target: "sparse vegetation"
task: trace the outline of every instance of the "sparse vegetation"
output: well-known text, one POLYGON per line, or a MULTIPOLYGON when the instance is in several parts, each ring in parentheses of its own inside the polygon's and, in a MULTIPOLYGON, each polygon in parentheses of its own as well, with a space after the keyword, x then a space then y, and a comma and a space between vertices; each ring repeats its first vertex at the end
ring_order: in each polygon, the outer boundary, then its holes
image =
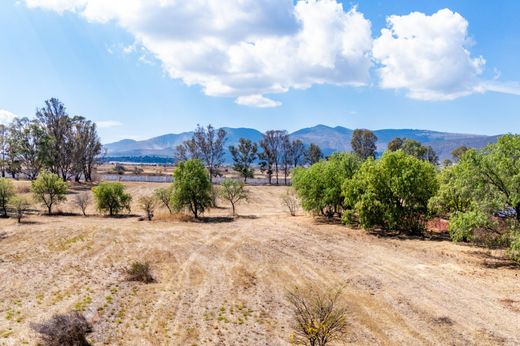
POLYGON ((32 324, 31 327, 41 335, 41 341, 44 346, 86 346, 90 345, 87 339, 87 335, 92 332, 92 326, 80 312, 72 312, 68 314, 60 314, 54 315, 51 319, 40 324, 32 324))
POLYGON ((99 212, 108 212, 109 216, 117 215, 123 210, 130 212, 130 203, 132 199, 131 195, 125 192, 125 187, 122 183, 116 182, 101 182, 98 186, 93 188, 92 190, 94 194, 97 208, 99 212))
POLYGON ((128 281, 137 281, 146 283, 150 283, 155 281, 154 277, 153 277, 149 263, 145 262, 135 261, 128 267, 126 272, 128 281))
POLYGON ((291 216, 296 216, 299 206, 299 202, 295 192, 294 189, 288 188, 285 192, 281 197, 281 201, 283 206, 284 206, 288 209, 291 216))
POLYGON ((338 289, 323 291, 315 287, 310 286, 302 288, 295 288, 286 294, 286 298, 291 307, 293 315, 292 327, 294 331, 294 342, 310 346, 325 346, 336 340, 339 340, 347 331, 347 309, 340 300, 342 291, 338 289))
POLYGON ((31 182, 31 190, 34 200, 43 204, 47 209, 48 216, 52 214, 52 207, 65 200, 68 189, 67 183, 64 181, 56 174, 48 172, 42 172, 37 179, 31 182))
POLYGON ((227 201, 231 204, 232 208, 232 215, 235 216, 236 214, 236 205, 244 200, 247 201, 249 194, 248 190, 245 187, 243 183, 235 179, 230 179, 228 178, 223 180, 219 189, 219 193, 220 197, 227 201))
POLYGON ((141 208, 146 214, 147 220, 151 221, 154 215, 154 212, 157 205, 157 200, 155 196, 153 195, 150 195, 146 196, 141 196, 139 199, 139 204, 141 208))
POLYGON ((75 206, 79 208, 84 216, 87 216, 86 211, 87 208, 90 203, 90 194, 86 192, 75 194, 74 201, 75 206))
POLYGON ((173 185, 169 186, 171 187, 165 188, 159 188, 154 191, 154 194, 156 198, 163 206, 167 208, 170 214, 172 214, 172 209, 171 202, 172 204, 173 185))
POLYGON ((2 215, 3 217, 7 217, 8 216, 7 211, 7 207, 11 198, 15 195, 15 192, 13 183, 9 180, 5 178, 0 178, 0 211, 2 211, 2 215))
POLYGON ((24 217, 30 205, 29 201, 24 197, 16 196, 10 199, 9 205, 10 207, 13 211, 18 223, 21 223, 22 218, 24 217))

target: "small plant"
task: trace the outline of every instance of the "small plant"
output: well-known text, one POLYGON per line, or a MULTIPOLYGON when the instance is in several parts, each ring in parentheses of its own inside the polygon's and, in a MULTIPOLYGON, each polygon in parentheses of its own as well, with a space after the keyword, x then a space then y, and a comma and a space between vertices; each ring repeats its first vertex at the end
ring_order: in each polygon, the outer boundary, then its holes
POLYGON ((340 303, 341 289, 324 292, 313 287, 309 287, 303 288, 296 288, 288 292, 286 296, 287 300, 291 306, 294 320, 293 326, 295 341, 310 346, 325 346, 330 342, 338 339, 346 333, 347 323, 346 317, 347 311, 345 307, 340 303))
POLYGON ((159 188, 154 191, 154 194, 156 198, 161 204, 167 208, 170 214, 172 214, 173 213, 171 205, 171 201, 173 188, 173 185, 167 188, 159 188))
POLYGON ((57 204, 65 200, 68 189, 67 183, 62 180, 58 175, 48 172, 42 172, 36 180, 32 181, 31 186, 31 191, 32 191, 34 200, 41 203, 47 208, 48 215, 52 215, 52 207, 57 204))
POLYGON ((511 259, 515 261, 520 262, 520 232, 517 232, 513 234, 512 239, 510 246, 508 250, 508 254, 511 259))
POLYGON ((98 186, 93 188, 93 192, 95 197, 97 209, 102 212, 107 212, 111 216, 116 215, 123 210, 130 212, 130 203, 132 199, 131 195, 125 192, 125 187, 122 183, 118 182, 101 182, 98 186))
POLYGON ((222 198, 230 203, 232 207, 232 215, 235 216, 236 214, 236 204, 243 200, 247 201, 249 194, 248 190, 246 190, 243 183, 237 180, 233 179, 224 179, 220 186, 219 194, 222 198))
POLYGON ((154 211, 157 205, 157 201, 156 196, 152 195, 150 196, 143 196, 139 198, 139 203, 142 210, 145 211, 148 220, 151 221, 154 215, 154 211))
POLYGON ((296 216, 297 211, 299 207, 299 202, 295 192, 293 189, 287 189, 285 193, 281 197, 282 205, 288 208, 289 212, 291 216, 296 216))
POLYGON ((17 219, 18 223, 21 223, 21 219, 23 218, 27 211, 30 205, 29 201, 26 198, 22 197, 14 197, 10 199, 9 205, 12 210, 14 210, 14 214, 17 219))
POLYGON ((10 200, 15 194, 14 187, 13 183, 9 180, 5 178, 0 178, 0 210, 2 211, 2 215, 3 217, 7 217, 7 206, 10 200))
POLYGON ((90 195, 86 192, 75 195, 74 204, 80 209, 83 215, 83 216, 87 216, 86 214, 86 210, 90 202, 90 195))
POLYGON ((92 333, 92 326, 80 312, 73 312, 68 314, 60 314, 54 315, 51 319, 40 324, 31 324, 32 329, 39 333, 41 337, 42 344, 46 346, 62 346, 66 345, 75 346, 86 346, 90 345, 86 338, 87 334, 92 333))
POLYGON ((150 283, 155 281, 155 280, 151 272, 150 265, 146 262, 141 262, 137 261, 133 262, 127 270, 127 281, 138 281, 146 283, 150 283))

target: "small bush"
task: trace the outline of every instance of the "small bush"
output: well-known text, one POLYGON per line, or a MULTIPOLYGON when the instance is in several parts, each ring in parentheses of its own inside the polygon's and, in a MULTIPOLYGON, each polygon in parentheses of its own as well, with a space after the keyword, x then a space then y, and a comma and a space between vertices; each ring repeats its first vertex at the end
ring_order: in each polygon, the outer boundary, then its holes
POLYGON ((330 342, 340 339, 346 333, 347 325, 347 310, 339 301, 341 294, 341 289, 338 289, 324 292, 314 287, 300 288, 297 287, 293 290, 288 292, 286 297, 292 309, 293 315, 294 342, 311 346, 322 346, 326 345, 330 342))
POLYGON ((236 206, 239 202, 243 200, 247 201, 249 196, 249 191, 245 189, 244 183, 235 179, 226 178, 222 182, 219 189, 219 193, 222 199, 226 200, 231 204, 232 208, 232 215, 235 216, 236 214, 236 206))
POLYGON ((86 338, 87 334, 92 333, 92 326, 80 312, 73 312, 68 314, 59 314, 55 315, 49 320, 40 324, 31 324, 32 329, 41 334, 41 341, 44 346, 86 346, 90 345, 86 338))
POLYGON ((10 208, 14 211, 14 214, 17 219, 18 223, 20 223, 30 205, 29 201, 26 198, 22 197, 13 197, 12 199, 11 197, 9 204, 10 208))
POLYGON ((508 252, 509 257, 513 260, 519 262, 520 262, 520 232, 515 232, 517 233, 513 234, 511 243, 508 252))
POLYGON ((163 206, 167 208, 170 214, 172 214, 173 213, 171 203, 172 196, 173 190, 173 185, 169 186, 171 187, 165 188, 159 188, 154 191, 154 194, 156 198, 163 206))
POLYGON ((467 242, 473 240, 474 232, 478 229, 486 228, 488 226, 489 222, 485 214, 478 210, 472 210, 465 212, 458 212, 453 215, 450 219, 448 230, 451 238, 454 242, 458 242, 463 241, 467 242))
POLYGON ((295 192, 293 189, 287 189, 285 193, 281 197, 281 201, 283 206, 287 207, 291 216, 296 216, 299 206, 299 202, 295 192))
POLYGON ((150 283, 155 281, 155 280, 151 272, 150 265, 146 262, 141 262, 137 261, 133 262, 127 270, 127 281, 137 281, 146 283, 150 283))
POLYGON ((7 217, 7 206, 10 200, 15 194, 13 182, 5 178, 0 178, 0 210, 2 211, 2 215, 3 217, 7 217))
POLYGON ((31 182, 31 191, 32 191, 34 200, 41 203, 47 208, 48 215, 52 215, 52 207, 65 200, 68 189, 67 183, 62 180, 58 175, 48 172, 42 172, 37 179, 31 182))
POLYGON ((86 210, 90 202, 90 195, 86 192, 75 195, 74 204, 79 208, 84 216, 86 216, 86 210))
POLYGON ((116 182, 101 182, 98 186, 93 188, 93 192, 95 197, 97 209, 102 212, 107 212, 111 216, 119 214, 122 210, 126 210, 130 213, 130 203, 132 199, 131 195, 125 192, 125 187, 122 183, 116 182))
POLYGON ((141 208, 146 214, 147 220, 151 221, 154 215, 154 211, 157 205, 157 201, 156 196, 152 195, 150 196, 143 196, 139 198, 139 204, 141 208))

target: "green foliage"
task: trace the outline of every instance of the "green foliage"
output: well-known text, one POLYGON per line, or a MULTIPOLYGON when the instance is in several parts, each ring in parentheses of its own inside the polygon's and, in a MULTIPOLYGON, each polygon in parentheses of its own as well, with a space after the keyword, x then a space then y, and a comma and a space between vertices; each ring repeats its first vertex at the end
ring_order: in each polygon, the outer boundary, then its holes
POLYGON ((358 169, 361 163, 360 158, 356 155, 348 153, 335 153, 326 161, 321 161, 314 164, 308 168, 296 168, 293 174, 292 184, 301 200, 303 209, 318 214, 330 217, 342 213, 344 206, 342 194, 342 185, 345 180, 351 179, 358 169))
POLYGON ((351 145, 354 152, 358 155, 364 160, 370 157, 375 158, 376 149, 377 149, 376 143, 378 139, 376 135, 372 131, 365 129, 356 129, 353 133, 351 141, 351 145))
POLYGON ((22 197, 15 196, 10 199, 9 204, 10 208, 14 211, 14 214, 18 222, 19 223, 20 223, 30 205, 29 201, 26 198, 22 197))
POLYGON ((7 217, 7 204, 8 206, 9 201, 15 194, 13 182, 5 178, 0 178, 0 209, 2 212, 4 217, 7 217))
POLYGON ((132 199, 131 195, 125 192, 125 186, 119 182, 103 182, 92 189, 94 196, 97 210, 101 212, 107 212, 111 216, 116 215, 123 210, 130 212, 130 203, 132 199))
POLYGON ((227 178, 222 181, 219 189, 219 193, 220 197, 227 201, 231 203, 232 209, 232 213, 234 217, 236 214, 236 204, 243 200, 248 200, 249 192, 245 188, 244 184, 236 179, 231 179, 227 178))
POLYGON ((471 241, 473 238, 475 230, 482 228, 487 228, 489 225, 489 219, 482 211, 478 210, 471 210, 464 212, 458 212, 454 213, 450 219, 449 227, 448 230, 451 238, 454 242, 467 241, 471 241))
POLYGON ((353 178, 345 182, 343 188, 343 194, 345 198, 345 205, 353 208, 358 216, 361 226, 367 228, 378 226, 387 229, 414 232, 422 230, 424 217, 427 212, 428 201, 438 191, 438 185, 435 168, 429 163, 408 155, 399 150, 395 152, 386 152, 379 161, 369 160, 365 161, 353 178))
POLYGON ((306 163, 313 165, 313 164, 318 162, 323 159, 323 154, 320 147, 317 145, 313 143, 311 143, 309 147, 306 151, 304 155, 306 163))
POLYGON ((520 232, 516 231, 512 236, 512 238, 508 252, 509 257, 513 260, 520 262, 520 232))
POLYGON ((212 185, 207 172, 202 162, 197 159, 192 159, 186 161, 180 162, 174 171, 174 188, 172 196, 172 203, 175 209, 179 211, 183 209, 188 208, 196 218, 208 208, 210 207, 212 202, 211 193, 212 185))
POLYGON ((67 183, 60 179, 60 177, 56 174, 44 171, 39 175, 37 179, 31 182, 31 190, 34 200, 43 204, 47 209, 49 215, 52 214, 52 207, 57 204, 65 200, 68 189, 67 183))
POLYGON ((244 182, 246 182, 247 178, 254 178, 254 170, 251 166, 258 156, 257 153, 258 149, 257 144, 248 139, 244 138, 240 138, 239 143, 237 147, 233 146, 229 146, 229 150, 232 156, 234 162, 233 169, 240 174, 240 176, 244 178, 244 182))
POLYGON ((159 188, 154 191, 154 194, 156 198, 161 204, 167 208, 170 214, 172 214, 172 208, 171 203, 173 191, 173 185, 172 185, 167 188, 159 188))

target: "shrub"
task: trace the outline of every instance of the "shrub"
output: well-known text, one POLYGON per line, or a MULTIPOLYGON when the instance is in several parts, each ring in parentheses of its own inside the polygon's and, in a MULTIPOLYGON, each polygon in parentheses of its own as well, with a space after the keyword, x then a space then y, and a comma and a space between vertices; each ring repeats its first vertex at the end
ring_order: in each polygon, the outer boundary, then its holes
POLYGON ((194 217, 198 218, 200 214, 210 207, 212 202, 211 193, 212 185, 208 174, 202 162, 197 159, 190 159, 192 160, 182 161, 174 171, 174 188, 172 196, 172 203, 175 209, 179 211, 186 208, 190 210, 194 217))
POLYGON ((57 204, 65 200, 68 189, 67 183, 62 180, 58 175, 48 172, 42 172, 37 179, 31 182, 31 192, 32 190, 34 201, 42 203, 47 209, 48 215, 52 215, 52 207, 57 204))
POLYGON ((150 283, 155 281, 155 280, 151 272, 149 264, 146 262, 140 262, 136 261, 131 264, 129 268, 127 268, 127 281, 137 281, 146 283, 150 283))
POLYGON ((347 309, 340 303, 341 289, 324 292, 312 287, 309 287, 301 289, 297 287, 287 293, 286 298, 292 308, 293 316, 294 342, 311 346, 322 346, 326 345, 330 342, 340 339, 346 333, 347 325, 347 309))
POLYGON ((159 188, 154 191, 154 194, 156 198, 161 204, 167 208, 170 214, 172 214, 171 200, 172 198, 173 189, 173 185, 167 188, 159 188))
POLYGON ((520 262, 520 232, 516 231, 512 236, 512 238, 510 246, 508 252, 509 257, 513 260, 520 262))
POLYGON ((5 178, 0 178, 0 209, 2 212, 4 217, 7 217, 7 206, 9 202, 9 201, 15 194, 14 186, 12 182, 12 181, 9 180, 5 178))
POLYGON ((17 218, 18 223, 20 223, 30 205, 29 201, 26 198, 22 197, 13 197, 12 199, 11 197, 9 204, 10 208, 14 210, 15 217, 17 218))
POLYGON ((231 204, 232 208, 232 215, 235 216, 236 214, 236 206, 240 201, 248 199, 249 193, 245 188, 243 183, 235 179, 230 179, 228 178, 223 180, 221 184, 219 189, 219 193, 220 197, 227 201, 231 204))
POLYGON ((98 211, 103 212, 107 212, 111 216, 116 215, 123 210, 130 212, 130 203, 132 199, 131 195, 125 192, 125 187, 122 183, 116 182, 102 182, 96 187, 92 188, 94 195, 98 211))
POLYGON ((86 338, 87 334, 92 333, 92 326, 80 312, 73 312, 68 314, 59 314, 55 315, 49 320, 40 324, 32 324, 31 327, 41 335, 42 342, 44 346, 86 346, 90 345, 86 338))
POLYGON ((86 192, 76 194, 74 200, 74 204, 79 208, 84 216, 86 216, 86 210, 90 202, 90 195, 86 192))
POLYGON ((351 179, 358 169, 361 163, 360 158, 353 154, 345 153, 336 153, 331 156, 328 161, 321 161, 314 164, 308 168, 296 168, 293 174, 292 184, 301 200, 303 209, 311 212, 329 217, 336 215, 341 215, 344 206, 342 194, 342 185, 345 180, 351 179))
POLYGON ((354 177, 346 181, 343 187, 343 194, 346 206, 351 206, 355 211, 362 227, 368 228, 376 226, 392 230, 402 230, 413 233, 421 231, 424 226, 423 222, 428 210, 428 200, 437 193, 438 187, 435 168, 432 164, 408 155, 400 150, 394 152, 386 152, 379 161, 369 160, 365 161, 354 177))
POLYGON ((152 195, 150 196, 143 196, 139 198, 139 203, 141 208, 146 214, 148 220, 151 221, 154 215, 154 211, 157 205, 157 201, 156 196, 152 195))
POLYGON ((454 213, 450 219, 448 230, 451 238, 454 242, 467 241, 472 241, 475 230, 482 228, 486 228, 489 224, 487 216, 479 210, 472 210, 465 212, 460 212, 454 213))
POLYGON ((281 196, 281 201, 283 206, 287 207, 291 216, 295 216, 297 211, 299 207, 299 202, 296 195, 295 191, 292 189, 287 189, 285 193, 281 196))

